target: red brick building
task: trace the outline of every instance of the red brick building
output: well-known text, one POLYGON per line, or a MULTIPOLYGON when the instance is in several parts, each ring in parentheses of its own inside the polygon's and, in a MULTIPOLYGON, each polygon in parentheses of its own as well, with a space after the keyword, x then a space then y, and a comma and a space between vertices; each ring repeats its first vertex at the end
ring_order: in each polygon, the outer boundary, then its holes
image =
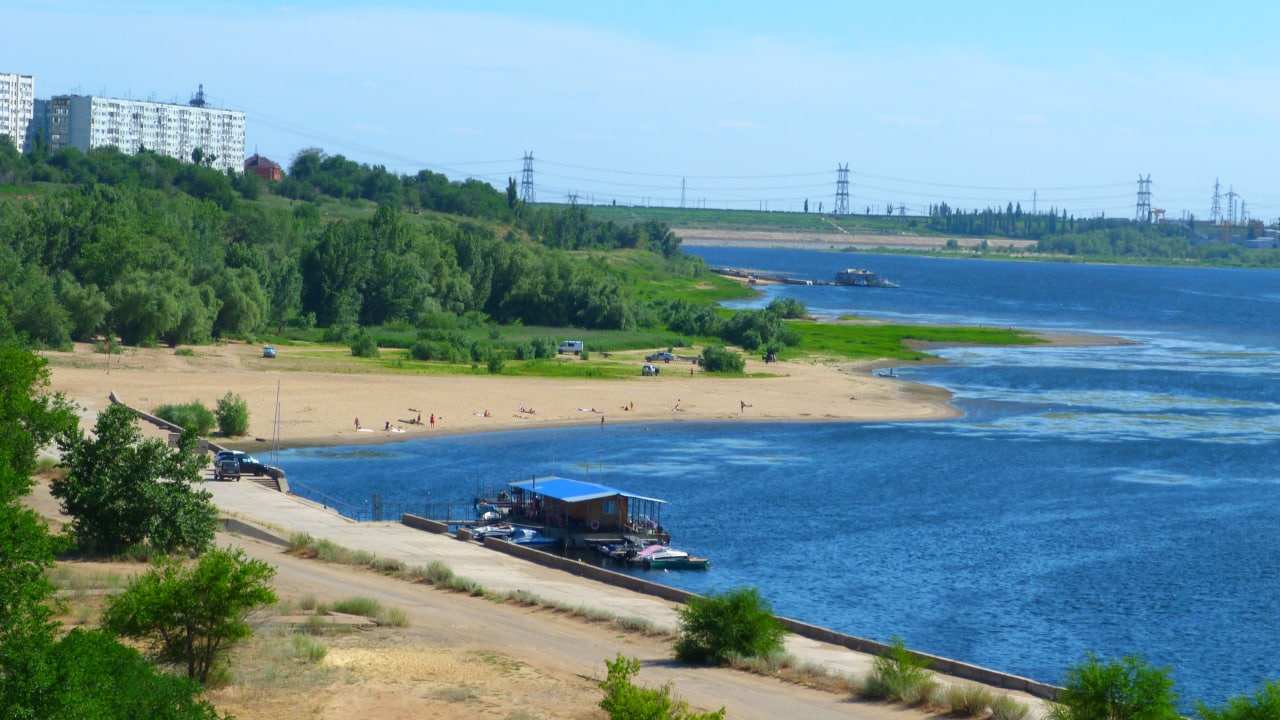
POLYGON ((252 172, 258 175, 264 180, 268 182, 281 181, 283 174, 281 167, 276 163, 255 153, 254 155, 244 161, 244 172, 252 172))

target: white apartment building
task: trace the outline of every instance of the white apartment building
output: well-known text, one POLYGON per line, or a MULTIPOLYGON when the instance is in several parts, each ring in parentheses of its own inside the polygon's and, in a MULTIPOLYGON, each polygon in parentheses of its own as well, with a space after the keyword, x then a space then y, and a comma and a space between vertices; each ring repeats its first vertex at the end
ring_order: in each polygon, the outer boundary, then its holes
POLYGON ((114 146, 125 154, 133 154, 142 148, 190 163, 195 148, 200 148, 205 157, 214 156, 213 167, 223 171, 242 172, 245 154, 245 112, 197 106, 75 95, 64 95, 51 98, 48 119, 51 150, 55 152, 64 147, 74 147, 84 152, 94 148, 114 146))
POLYGON ((0 73, 0 135, 8 135, 12 140, 19 151, 25 151, 28 128, 32 120, 34 107, 34 76, 11 73, 0 73))

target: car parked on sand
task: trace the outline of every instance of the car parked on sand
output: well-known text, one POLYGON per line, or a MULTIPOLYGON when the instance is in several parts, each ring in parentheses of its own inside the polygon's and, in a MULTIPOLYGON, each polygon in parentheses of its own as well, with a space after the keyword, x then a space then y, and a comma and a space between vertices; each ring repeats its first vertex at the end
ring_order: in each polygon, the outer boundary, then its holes
POLYGON ((272 345, 267 345, 263 347, 263 358, 276 358, 276 350, 272 345))
POLYGON ((647 376, 655 376, 659 374, 660 368, 652 364, 646 364, 642 366, 642 375, 647 376))
POLYGON ((645 356, 645 360, 649 362, 655 362, 659 361, 669 363, 675 360, 675 357, 673 353, 665 351, 659 351, 645 356))

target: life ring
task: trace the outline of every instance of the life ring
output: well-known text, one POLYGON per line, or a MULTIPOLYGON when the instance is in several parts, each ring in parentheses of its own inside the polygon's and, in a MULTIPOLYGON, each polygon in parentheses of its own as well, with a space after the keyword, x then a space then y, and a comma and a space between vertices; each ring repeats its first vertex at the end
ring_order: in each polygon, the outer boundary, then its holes
POLYGON ((595 531, 600 529, 600 524, 598 520, 592 519, 589 523, 591 530, 595 531))

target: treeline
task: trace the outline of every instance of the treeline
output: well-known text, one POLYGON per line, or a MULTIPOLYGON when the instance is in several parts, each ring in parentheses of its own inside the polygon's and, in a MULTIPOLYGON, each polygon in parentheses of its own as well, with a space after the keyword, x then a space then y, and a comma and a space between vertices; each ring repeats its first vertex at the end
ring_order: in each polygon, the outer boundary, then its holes
MULTIPOLYGON (((680 254, 678 239, 660 222, 624 226, 592 220, 583 208, 528 208, 480 182, 448 183, 438 176, 396 179, 397 194, 387 195, 382 170, 322 156, 311 174, 302 173, 309 187, 346 192, 357 186, 384 200, 370 218, 328 222, 314 203, 302 202, 285 211, 249 201, 263 190, 256 175, 232 176, 146 152, 130 156, 109 149, 85 154, 65 150, 47 157, 0 153, 0 180, 20 190, 0 206, 0 336, 17 335, 32 344, 64 348, 72 340, 119 336, 124 343, 196 343, 219 337, 249 337, 290 326, 331 328, 330 339, 346 340, 356 327, 398 322, 427 327, 439 316, 477 314, 496 322, 626 330, 662 322, 653 308, 630 297, 620 277, 602 263, 590 263, 563 250, 631 248, 658 253, 668 271, 687 275, 706 271, 700 261, 680 254), (396 210, 409 201, 469 208, 477 221, 412 217, 396 210), (510 220, 504 232, 481 222, 510 220), (52 190, 35 182, 67 183, 52 190)), ((319 156, 308 151, 294 165, 305 165, 319 156)))
POLYGON ((668 256, 678 253, 679 239, 662 223, 651 220, 627 225, 592 219, 586 206, 530 206, 518 199, 515 179, 510 177, 504 194, 480 180, 451 181, 444 175, 423 170, 414 175, 397 176, 383 167, 358 163, 339 155, 326 155, 321 149, 311 148, 297 153, 285 177, 272 191, 288 198, 310 201, 323 197, 368 200, 400 210, 426 210, 503 223, 525 233, 537 244, 569 250, 642 249, 668 256))

